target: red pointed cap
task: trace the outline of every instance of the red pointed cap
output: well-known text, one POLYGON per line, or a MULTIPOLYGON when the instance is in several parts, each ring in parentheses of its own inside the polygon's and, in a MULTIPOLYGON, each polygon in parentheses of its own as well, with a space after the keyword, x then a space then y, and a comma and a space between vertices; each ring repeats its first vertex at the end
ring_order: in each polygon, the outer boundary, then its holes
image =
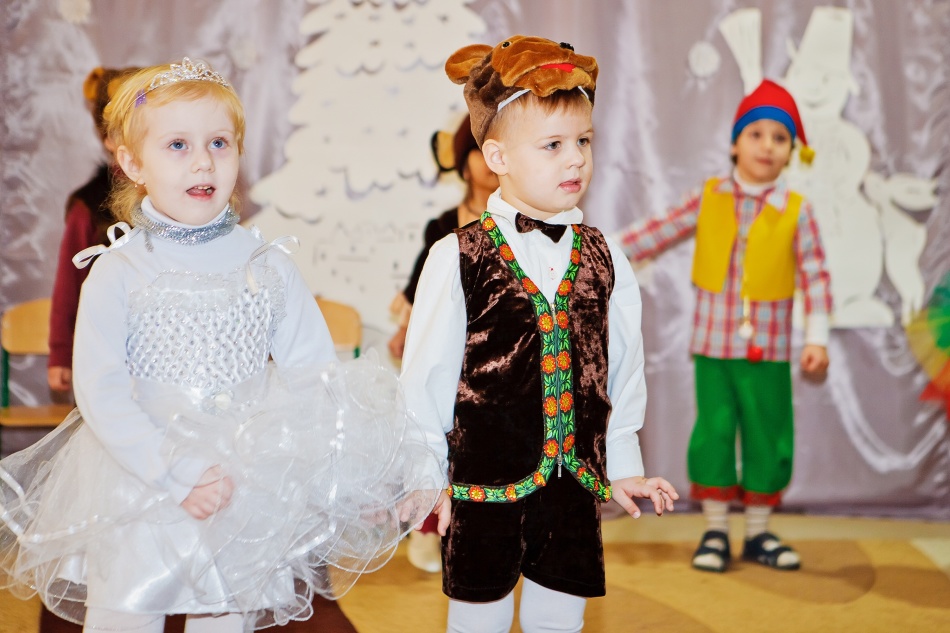
POLYGON ((794 143, 795 137, 799 138, 804 146, 808 145, 804 130, 796 104, 792 96, 787 90, 771 80, 766 79, 762 81, 760 85, 740 102, 734 120, 732 135, 733 144, 745 126, 757 120, 766 119, 778 121, 787 127, 794 143))

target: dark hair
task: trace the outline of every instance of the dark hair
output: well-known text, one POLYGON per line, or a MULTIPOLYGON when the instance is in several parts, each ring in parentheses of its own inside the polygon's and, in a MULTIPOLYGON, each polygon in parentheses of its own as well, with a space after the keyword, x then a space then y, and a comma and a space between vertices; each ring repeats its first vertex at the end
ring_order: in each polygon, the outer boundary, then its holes
POLYGON ((460 124, 454 136, 453 143, 454 166, 461 178, 465 179, 464 172, 467 163, 467 159, 470 153, 479 149, 471 130, 471 116, 467 114, 460 124))
POLYGON ((107 133, 107 126, 103 115, 105 108, 121 83, 124 79, 140 69, 136 67, 131 67, 120 69, 97 67, 88 74, 83 85, 83 93, 101 139, 105 140, 107 133))

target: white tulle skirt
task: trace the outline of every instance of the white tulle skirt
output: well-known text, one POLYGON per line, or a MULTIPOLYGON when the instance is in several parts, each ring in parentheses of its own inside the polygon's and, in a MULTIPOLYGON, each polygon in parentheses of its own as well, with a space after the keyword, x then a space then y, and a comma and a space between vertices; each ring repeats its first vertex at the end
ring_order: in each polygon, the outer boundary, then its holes
POLYGON ((266 373, 210 399, 168 385, 136 383, 136 400, 166 432, 163 450, 170 461, 195 457, 220 466, 235 485, 230 505, 203 521, 192 518, 165 492, 148 487, 114 460, 76 410, 40 443, 0 461, 0 581, 25 598, 38 592, 49 609, 60 616, 81 624, 86 605, 141 614, 244 612, 249 627, 258 628, 309 617, 314 592, 332 599, 342 596, 362 573, 375 571, 390 559, 399 540, 430 512, 445 482, 426 478, 440 468, 407 414, 395 376, 371 359, 360 359, 313 371, 282 371, 271 365, 266 373))

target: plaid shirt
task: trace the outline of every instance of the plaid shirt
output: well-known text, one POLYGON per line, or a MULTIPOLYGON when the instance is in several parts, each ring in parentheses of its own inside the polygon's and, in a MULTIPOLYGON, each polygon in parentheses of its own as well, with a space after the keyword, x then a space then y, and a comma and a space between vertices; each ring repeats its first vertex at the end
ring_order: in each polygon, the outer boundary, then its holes
MULTIPOLYGON (((717 187, 718 192, 733 194, 735 199, 738 230, 723 291, 715 294, 698 288, 690 350, 693 354, 722 359, 745 358, 750 344, 761 346, 765 361, 786 361, 790 359, 793 299, 751 302, 750 315, 755 331, 754 340, 748 341, 740 337, 738 331, 743 319, 743 304, 740 292, 746 241, 751 226, 766 202, 782 213, 786 209, 789 190, 781 177, 773 187, 756 196, 745 194, 731 177, 722 180, 717 187)), ((806 315, 827 318, 832 308, 830 282, 818 228, 810 203, 805 200, 802 205, 794 244, 797 262, 797 286, 801 291, 806 315)), ((702 188, 692 192, 681 206, 670 209, 667 213, 633 225, 620 235, 619 239, 627 256, 636 261, 653 258, 671 245, 691 236, 696 231, 702 188)))

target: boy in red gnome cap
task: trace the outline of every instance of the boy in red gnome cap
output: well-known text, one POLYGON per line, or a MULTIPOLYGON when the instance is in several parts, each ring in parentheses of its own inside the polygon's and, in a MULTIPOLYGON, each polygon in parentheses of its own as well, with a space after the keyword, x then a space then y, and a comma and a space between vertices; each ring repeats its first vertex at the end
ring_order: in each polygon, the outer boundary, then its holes
POLYGON ((569 44, 515 35, 494 47, 475 45, 458 50, 445 64, 448 76, 464 86, 473 135, 501 187, 490 196, 480 220, 457 230, 432 246, 422 272, 409 325, 402 376, 406 399, 433 449, 443 456, 450 487, 436 505, 442 539, 443 590, 449 597, 448 632, 507 633, 513 623, 515 586, 523 575, 519 615, 522 632, 581 631, 587 598, 605 595, 604 560, 600 529, 600 504, 613 497, 635 518, 640 513, 633 498, 649 499, 657 515, 672 509, 677 493, 664 478, 645 478, 637 434, 643 422, 646 400, 640 320, 640 295, 631 267, 618 245, 584 222, 578 204, 592 177, 592 116, 597 68, 594 58, 577 54, 569 44))
POLYGON ((827 345, 831 307, 830 280, 815 218, 810 204, 801 195, 789 189, 782 175, 797 139, 803 163, 812 158, 794 99, 784 88, 767 79, 740 102, 733 123, 731 154, 735 167, 729 177, 709 179, 680 206, 629 228, 619 237, 626 254, 635 261, 647 260, 693 234, 697 237, 691 278, 697 294, 690 349, 695 361, 697 417, 688 448, 688 471, 692 498, 700 500, 708 526, 691 563, 699 570, 723 572, 729 564, 728 511, 730 502, 739 501, 745 506, 746 529, 743 558, 777 569, 794 571, 800 567, 800 555, 768 530, 768 520, 791 478, 793 455, 793 414, 790 356, 793 296, 797 282, 802 292, 807 322, 800 367, 806 377, 821 378, 828 367, 827 345), (741 480, 736 469, 736 431, 741 438, 741 480))

